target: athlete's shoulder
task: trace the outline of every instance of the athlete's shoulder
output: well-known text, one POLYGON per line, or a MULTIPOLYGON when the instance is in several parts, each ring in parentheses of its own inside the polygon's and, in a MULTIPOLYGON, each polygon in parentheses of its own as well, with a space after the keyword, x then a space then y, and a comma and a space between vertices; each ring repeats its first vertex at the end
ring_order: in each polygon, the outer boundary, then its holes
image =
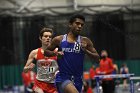
POLYGON ((89 41, 91 40, 87 37, 83 36, 81 36, 81 39, 85 41, 89 41))
POLYGON ((38 49, 35 49, 30 52, 31 53, 37 53, 38 49))
POLYGON ((63 35, 60 35, 55 37, 54 36, 53 41, 58 42, 62 40, 63 39, 63 35))
POLYGON ((86 42, 89 46, 93 46, 93 42, 87 37, 83 36, 81 36, 81 42, 86 42))
POLYGON ((54 39, 59 39, 63 38, 63 35, 59 35, 59 36, 54 37, 54 39))
POLYGON ((32 50, 29 54, 28 58, 30 59, 31 58, 35 58, 37 54, 38 49, 33 49, 35 50, 32 50))
POLYGON ((39 49, 40 48, 38 48, 33 50, 29 53, 32 55, 36 55, 39 49))

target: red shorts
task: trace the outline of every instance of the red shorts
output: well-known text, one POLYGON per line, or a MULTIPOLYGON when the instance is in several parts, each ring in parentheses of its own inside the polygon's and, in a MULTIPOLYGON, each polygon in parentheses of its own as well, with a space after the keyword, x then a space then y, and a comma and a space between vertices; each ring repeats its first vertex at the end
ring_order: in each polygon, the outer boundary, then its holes
POLYGON ((34 91, 36 87, 41 88, 42 89, 44 93, 57 93, 57 90, 54 84, 55 83, 48 83, 41 81, 37 80, 36 79, 33 87, 33 89, 34 91))

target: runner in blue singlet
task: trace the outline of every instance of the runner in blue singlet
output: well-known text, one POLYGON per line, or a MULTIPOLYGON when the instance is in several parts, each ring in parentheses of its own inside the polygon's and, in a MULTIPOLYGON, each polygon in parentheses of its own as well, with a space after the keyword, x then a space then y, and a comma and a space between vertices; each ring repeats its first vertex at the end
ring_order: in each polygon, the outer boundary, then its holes
POLYGON ((81 30, 82 31, 84 24, 85 20, 84 16, 80 15, 75 15, 71 17, 69 21, 69 31, 67 34, 58 36, 53 39, 51 43, 46 50, 45 53, 46 56, 58 55, 59 56, 57 62, 58 60, 59 72, 56 76, 56 78, 55 82, 59 93, 81 93, 82 87, 83 83, 82 85, 83 67, 83 63, 85 54, 86 54, 90 57, 96 60, 97 61, 99 61, 99 56, 91 41, 91 40, 86 37, 80 35, 81 30), (59 52, 52 52, 52 51, 55 47, 59 47, 59 52))

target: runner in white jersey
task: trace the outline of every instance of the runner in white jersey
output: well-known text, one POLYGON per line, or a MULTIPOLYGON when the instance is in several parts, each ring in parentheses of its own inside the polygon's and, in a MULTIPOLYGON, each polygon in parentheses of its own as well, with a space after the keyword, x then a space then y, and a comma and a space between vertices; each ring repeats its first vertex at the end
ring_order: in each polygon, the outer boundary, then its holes
POLYGON ((53 59, 41 59, 37 61, 37 78, 36 76, 37 80, 38 80, 50 83, 54 83, 55 75, 58 70, 58 66, 55 58, 53 59))
MULTIPOLYGON (((26 64, 24 68, 24 72, 27 72, 28 70, 32 70, 34 67, 36 63, 37 69, 37 75, 34 85, 33 89, 35 92, 36 93, 57 93, 56 87, 55 87, 54 83, 55 75, 58 71, 58 67, 57 62, 56 63, 57 58, 56 56, 52 57, 45 57, 44 55, 44 51, 49 44, 51 40, 53 32, 53 30, 49 28, 43 28, 40 32, 39 38, 42 44, 42 47, 36 49, 31 51, 31 53, 30 53, 26 64)), ((57 51, 57 47, 56 49, 53 51, 57 51)))

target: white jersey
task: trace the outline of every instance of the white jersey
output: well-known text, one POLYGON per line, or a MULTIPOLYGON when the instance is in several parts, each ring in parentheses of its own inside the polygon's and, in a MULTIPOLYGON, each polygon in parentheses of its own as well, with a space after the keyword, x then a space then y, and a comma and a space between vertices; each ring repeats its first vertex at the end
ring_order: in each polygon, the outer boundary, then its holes
POLYGON ((37 60, 37 78, 36 76, 37 80, 46 82, 50 83, 54 83, 55 75, 57 71, 58 73, 58 66, 56 60, 50 59, 41 59, 37 60))

